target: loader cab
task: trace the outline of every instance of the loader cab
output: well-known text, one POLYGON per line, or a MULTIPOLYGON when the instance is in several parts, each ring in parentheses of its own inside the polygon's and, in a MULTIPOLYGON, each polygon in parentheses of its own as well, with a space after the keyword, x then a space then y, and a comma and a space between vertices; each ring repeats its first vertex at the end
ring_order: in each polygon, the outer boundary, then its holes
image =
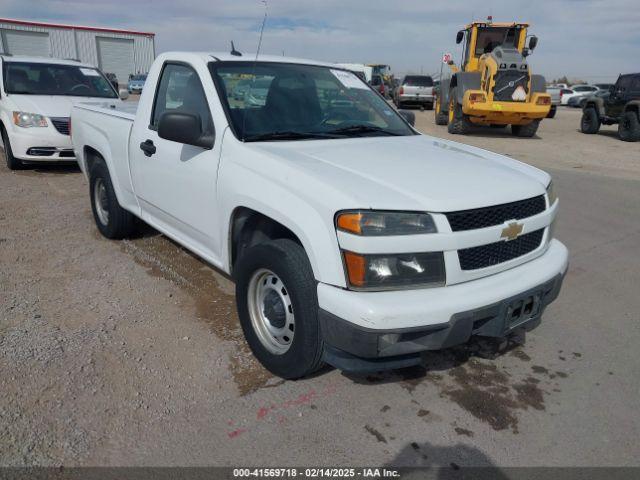
MULTIPOLYGON (((515 48, 521 53, 529 53, 525 47, 528 24, 508 23, 474 22, 458 32, 456 39, 457 44, 463 43, 463 51, 461 67, 462 71, 477 71, 479 67, 479 59, 483 54, 492 52, 498 46, 515 48)), ((531 48, 535 48, 536 42, 532 36, 531 48)))

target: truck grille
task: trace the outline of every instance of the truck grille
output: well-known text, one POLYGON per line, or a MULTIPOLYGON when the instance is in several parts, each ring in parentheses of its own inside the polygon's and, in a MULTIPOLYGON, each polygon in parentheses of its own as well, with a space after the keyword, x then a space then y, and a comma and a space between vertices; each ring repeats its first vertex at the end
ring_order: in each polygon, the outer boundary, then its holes
POLYGON ((539 214, 545 210, 546 206, 545 196, 541 195, 529 199, 488 207, 447 213, 445 214, 453 231, 461 231, 484 228, 502 224, 509 220, 518 220, 539 214))
POLYGON ((515 101, 512 96, 515 90, 518 86, 522 86, 528 95, 529 89, 528 91, 529 76, 527 72, 515 70, 507 70, 505 71, 498 71, 494 77, 495 84, 493 92, 494 92, 494 101, 505 101, 510 102, 515 101))
POLYGON ((52 117, 51 120, 52 123, 58 132, 64 135, 70 135, 70 117, 52 117))
POLYGON ((458 250, 458 254, 460 265, 462 270, 471 270, 489 267, 517 258, 533 251, 541 245, 544 229, 540 229, 530 233, 523 235, 512 241, 500 241, 485 245, 458 250))

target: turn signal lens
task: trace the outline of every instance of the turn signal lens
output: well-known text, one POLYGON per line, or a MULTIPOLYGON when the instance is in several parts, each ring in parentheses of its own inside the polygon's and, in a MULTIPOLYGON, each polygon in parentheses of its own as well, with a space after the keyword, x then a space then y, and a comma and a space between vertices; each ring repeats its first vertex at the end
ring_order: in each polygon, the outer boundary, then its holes
POLYGON ((361 227, 362 213, 345 213, 338 216, 337 221, 337 227, 342 230, 357 234, 362 234, 361 227))
POLYGON ((551 104, 551 100, 550 96, 539 96, 536 102, 537 105, 549 105, 551 104))
POLYGON ((359 287, 364 286, 365 280, 365 260, 364 256, 349 252, 344 252, 344 256, 348 275, 349 283, 354 286, 359 287))
POLYGON ((469 101, 472 102, 485 102, 486 100, 486 98, 484 94, 480 93, 471 93, 469 96, 469 101))

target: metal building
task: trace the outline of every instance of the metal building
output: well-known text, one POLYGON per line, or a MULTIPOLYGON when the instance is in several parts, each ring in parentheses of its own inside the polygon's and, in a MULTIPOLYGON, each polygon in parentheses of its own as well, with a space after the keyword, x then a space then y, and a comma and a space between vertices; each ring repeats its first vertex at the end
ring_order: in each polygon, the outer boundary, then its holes
POLYGON ((120 84, 126 84, 130 74, 147 73, 155 57, 154 33, 95 27, 67 25, 0 18, 0 53, 68 59, 74 59, 97 66, 105 73, 115 73, 120 84))

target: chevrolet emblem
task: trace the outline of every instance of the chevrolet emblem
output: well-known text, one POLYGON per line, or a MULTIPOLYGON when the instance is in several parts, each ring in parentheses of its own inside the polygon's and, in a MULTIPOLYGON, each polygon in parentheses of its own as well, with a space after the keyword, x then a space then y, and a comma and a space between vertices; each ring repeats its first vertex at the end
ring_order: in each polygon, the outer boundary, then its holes
POLYGON ((508 223, 508 226, 503 229, 501 233, 501 238, 504 238, 507 242, 515 239, 522 233, 524 225, 516 222, 508 223))

